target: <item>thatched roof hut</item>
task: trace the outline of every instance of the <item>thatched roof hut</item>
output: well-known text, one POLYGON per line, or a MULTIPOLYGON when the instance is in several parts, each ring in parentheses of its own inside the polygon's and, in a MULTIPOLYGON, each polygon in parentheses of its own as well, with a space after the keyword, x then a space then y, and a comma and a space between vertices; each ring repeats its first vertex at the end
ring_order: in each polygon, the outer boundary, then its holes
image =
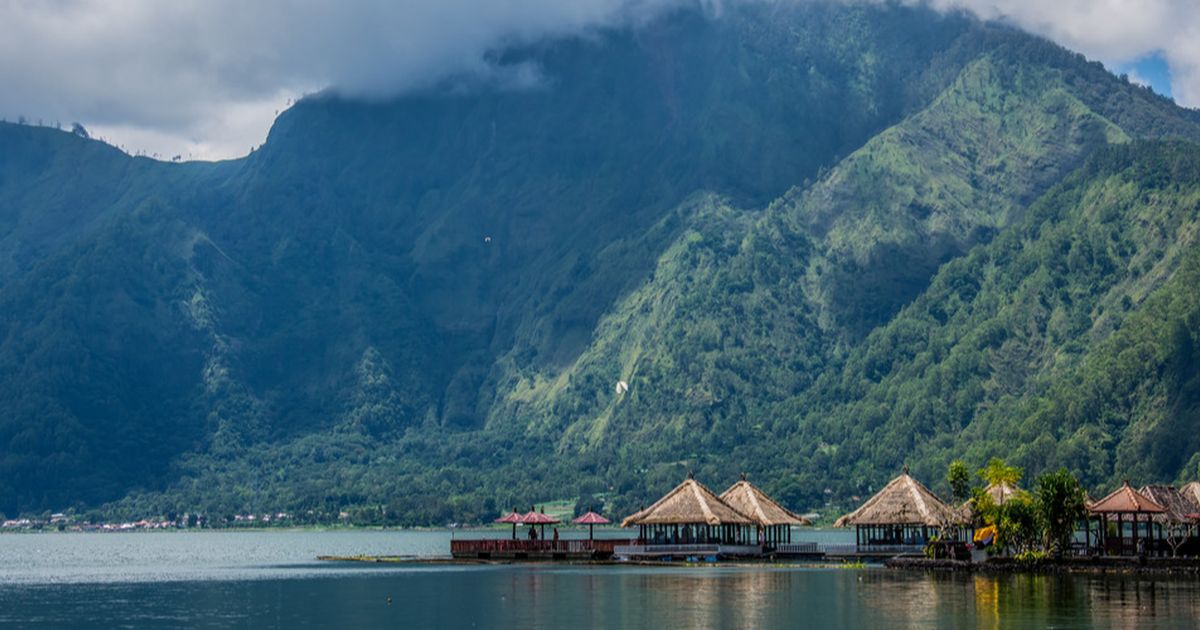
POLYGON ((1190 523, 1195 521, 1191 516, 1200 513, 1200 506, 1190 499, 1179 490, 1174 487, 1165 485, 1148 485, 1141 488, 1138 492, 1165 509, 1164 513, 1154 517, 1156 521, 1168 523, 1190 523))
POLYGON ((943 502, 926 487, 905 472, 893 480, 856 510, 838 519, 833 526, 838 527, 869 525, 918 525, 932 527, 939 527, 946 524, 958 524, 964 521, 963 515, 957 510, 943 502))
POLYGON ((704 485, 689 477, 649 507, 642 510, 628 517, 622 522, 622 526, 702 524, 710 526, 731 525, 755 525, 754 521, 727 504, 704 485))
POLYGON ((739 512, 751 518, 761 527, 803 525, 811 525, 811 521, 795 514, 778 503, 744 478, 736 483, 720 495, 720 499, 739 512))

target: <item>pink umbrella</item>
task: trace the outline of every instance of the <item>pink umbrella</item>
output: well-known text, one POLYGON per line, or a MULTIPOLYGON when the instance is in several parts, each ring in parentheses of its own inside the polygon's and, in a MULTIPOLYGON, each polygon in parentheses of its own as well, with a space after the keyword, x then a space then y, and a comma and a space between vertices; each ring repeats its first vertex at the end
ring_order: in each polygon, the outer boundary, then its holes
POLYGON ((523 516, 523 523, 533 525, 540 525, 542 538, 544 541, 545 537, 544 527, 548 524, 557 524, 562 522, 547 515, 543 512, 539 512, 532 510, 523 516))
POLYGON ((594 539, 594 524, 607 524, 611 522, 602 516, 592 511, 586 512, 586 514, 575 519, 572 522, 576 524, 589 524, 589 540, 594 539))
POLYGON ((512 536, 515 541, 516 537, 516 525, 525 523, 524 516, 514 510, 512 512, 494 521, 498 523, 512 523, 512 536))

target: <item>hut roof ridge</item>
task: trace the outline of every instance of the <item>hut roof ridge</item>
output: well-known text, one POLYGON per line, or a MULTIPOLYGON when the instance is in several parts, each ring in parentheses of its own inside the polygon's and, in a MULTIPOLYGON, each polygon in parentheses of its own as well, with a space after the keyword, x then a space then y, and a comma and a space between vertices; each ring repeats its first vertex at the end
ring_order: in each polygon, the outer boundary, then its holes
POLYGON ((1200 513, 1200 504, 1173 486, 1160 484, 1150 484, 1143 487, 1138 491, 1152 501, 1163 507, 1165 511, 1163 515, 1155 518, 1156 520, 1177 523, 1193 522, 1189 515, 1200 513))
POLYGON ((764 492, 745 479, 741 479, 719 496, 723 501, 754 520, 758 524, 762 526, 789 525, 810 525, 811 522, 784 507, 764 492))
POLYGON ((1090 511, 1097 513, 1166 513, 1166 508, 1132 488, 1127 480, 1122 486, 1106 496, 1096 501, 1089 507, 1090 511))
POLYGON ((948 522, 954 523, 962 521, 962 515, 956 510, 943 502, 925 486, 905 472, 891 481, 882 489, 856 510, 838 519, 835 523, 835 527, 863 524, 921 524, 935 526, 948 522))
POLYGON ((711 525, 733 524, 738 525, 754 524, 754 520, 729 505, 704 485, 692 478, 688 478, 674 488, 650 506, 626 518, 622 523, 622 527, 645 524, 700 523, 711 525))

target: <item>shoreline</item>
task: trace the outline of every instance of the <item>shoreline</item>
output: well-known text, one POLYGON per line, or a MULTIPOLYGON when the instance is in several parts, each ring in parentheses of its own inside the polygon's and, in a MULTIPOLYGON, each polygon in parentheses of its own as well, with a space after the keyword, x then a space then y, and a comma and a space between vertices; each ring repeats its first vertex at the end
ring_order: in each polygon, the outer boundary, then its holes
POLYGON ((883 562, 888 569, 917 572, 956 572, 990 574, 1085 574, 1108 575, 1161 575, 1194 576, 1200 575, 1200 558, 1140 558, 1100 557, 1047 559, 1032 563, 1025 563, 1009 558, 993 558, 981 563, 973 563, 968 561, 906 557, 896 557, 883 562))

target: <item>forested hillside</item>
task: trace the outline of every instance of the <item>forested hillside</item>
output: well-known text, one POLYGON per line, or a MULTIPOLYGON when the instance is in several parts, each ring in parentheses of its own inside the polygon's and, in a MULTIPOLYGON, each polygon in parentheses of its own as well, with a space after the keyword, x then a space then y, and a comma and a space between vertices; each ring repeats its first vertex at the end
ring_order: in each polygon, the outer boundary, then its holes
POLYGON ((1198 462, 1195 360, 1198 183, 1200 117, 1059 47, 999 26, 912 8, 807 3, 799 6, 746 6, 714 19, 686 9, 645 25, 496 52, 500 64, 539 66, 541 82, 513 88, 462 77, 388 102, 356 102, 328 94, 305 99, 279 117, 265 146, 243 159, 213 164, 168 164, 127 156, 99 142, 51 129, 0 126, 0 512, 99 507, 121 513, 274 511, 417 524, 486 519, 503 505, 600 494, 616 512, 643 501, 690 470, 719 479, 747 470, 798 509, 867 491, 906 463, 933 480, 950 459, 1002 456, 1036 471, 1065 463, 1094 485, 1131 475, 1151 481, 1194 476, 1198 462))

